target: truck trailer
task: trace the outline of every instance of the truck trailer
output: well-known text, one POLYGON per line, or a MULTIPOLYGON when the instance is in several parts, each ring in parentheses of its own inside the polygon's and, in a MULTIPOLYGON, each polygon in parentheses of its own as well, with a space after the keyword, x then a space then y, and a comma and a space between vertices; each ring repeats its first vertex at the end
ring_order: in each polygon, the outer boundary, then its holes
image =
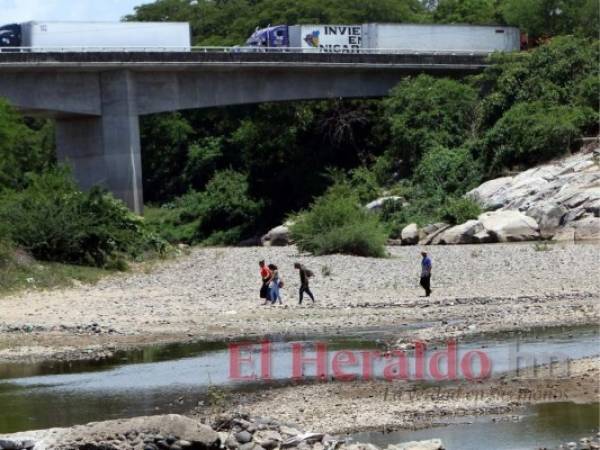
POLYGON ((157 51, 162 49, 166 51, 191 51, 191 36, 189 23, 179 22, 81 22, 31 21, 23 23, 0 26, 0 50, 23 51, 127 51, 157 51))
POLYGON ((457 25, 400 24, 367 23, 368 24, 322 25, 279 25, 256 30, 246 42, 247 46, 257 48, 291 48, 307 52, 334 53, 351 53, 370 52, 387 53, 412 52, 483 53, 520 51, 521 39, 519 29, 513 27, 493 26, 457 25))

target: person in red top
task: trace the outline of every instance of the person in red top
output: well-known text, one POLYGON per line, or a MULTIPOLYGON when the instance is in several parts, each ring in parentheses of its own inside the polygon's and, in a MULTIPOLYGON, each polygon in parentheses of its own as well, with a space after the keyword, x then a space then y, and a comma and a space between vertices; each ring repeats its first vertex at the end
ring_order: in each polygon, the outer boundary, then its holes
POLYGON ((260 273, 262 283, 260 291, 260 298, 265 299, 263 305, 266 305, 270 299, 269 284, 272 278, 272 272, 266 264, 264 260, 259 261, 260 273))

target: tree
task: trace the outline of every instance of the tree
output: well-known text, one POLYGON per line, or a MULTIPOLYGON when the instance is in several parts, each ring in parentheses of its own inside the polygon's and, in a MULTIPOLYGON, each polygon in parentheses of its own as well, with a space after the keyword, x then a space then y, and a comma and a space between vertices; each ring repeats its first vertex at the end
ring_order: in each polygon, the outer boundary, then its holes
POLYGON ((40 172, 54 164, 54 155, 53 132, 49 121, 31 120, 26 121, 11 108, 8 103, 0 99, 0 191, 5 188, 20 188, 27 184, 26 174, 40 172))
POLYGON ((585 36, 598 36, 599 14, 598 0, 504 0, 501 6, 502 14, 508 24, 520 27, 532 37, 552 36, 560 34, 571 34, 575 32, 585 36))
POLYGON ((465 148, 450 149, 442 147, 436 147, 429 150, 424 156, 417 167, 413 179, 414 183, 422 186, 424 191, 429 195, 439 195, 443 196, 448 195, 460 196, 480 183, 482 177, 481 168, 472 156, 469 150, 465 148))
POLYGON ((396 22, 417 22, 424 19, 425 9, 418 0, 305 0, 301 2, 292 2, 285 0, 232 0, 222 1, 200 0, 160 0, 136 7, 134 15, 127 16, 127 20, 155 21, 174 20, 183 20, 191 23, 193 37, 195 45, 214 45, 218 46, 243 44, 257 26, 265 27, 271 24, 342 23, 356 23, 385 21, 396 22))
POLYGON ((433 11, 433 18, 436 23, 452 23, 475 24, 493 24, 498 23, 497 13, 494 0, 440 0, 437 6, 433 11))
POLYGON ((574 139, 580 136, 583 128, 590 122, 594 120, 594 111, 587 108, 564 105, 551 105, 540 102, 522 102, 514 105, 486 134, 484 140, 484 155, 487 165, 494 174, 504 167, 510 168, 516 166, 527 167, 564 154, 572 148, 574 139))
POLYGON ((459 146, 474 133, 472 127, 474 122, 477 93, 472 87, 458 81, 421 75, 413 79, 408 77, 392 90, 389 97, 384 100, 387 117, 392 137, 390 156, 400 159, 410 174, 427 150, 436 146, 455 147, 459 146))
POLYGON ((578 105, 580 101, 587 102, 593 97, 599 98, 600 92, 593 93, 595 84, 589 81, 584 83, 585 79, 598 76, 598 61, 600 57, 600 49, 598 42, 571 36, 561 36, 553 39, 548 44, 540 46, 530 53, 523 54, 495 55, 495 64, 486 69, 475 81, 484 94, 481 104, 481 118, 483 127, 491 127, 517 102, 541 102, 553 104, 569 104, 578 105))
POLYGON ((141 141, 143 152, 142 167, 145 200, 149 202, 163 201, 164 199, 183 194, 188 190, 187 184, 181 175, 186 165, 187 155, 194 144, 195 136, 194 129, 186 119, 179 113, 171 113, 146 117, 141 120, 141 141))
POLYGON ((249 194, 249 187, 247 175, 231 170, 217 171, 202 192, 191 191, 174 202, 167 208, 152 209, 150 214, 149 223, 157 229, 165 239, 176 242, 199 243, 214 245, 231 245, 235 244, 255 231, 257 221, 263 208, 263 203, 252 198, 249 194))

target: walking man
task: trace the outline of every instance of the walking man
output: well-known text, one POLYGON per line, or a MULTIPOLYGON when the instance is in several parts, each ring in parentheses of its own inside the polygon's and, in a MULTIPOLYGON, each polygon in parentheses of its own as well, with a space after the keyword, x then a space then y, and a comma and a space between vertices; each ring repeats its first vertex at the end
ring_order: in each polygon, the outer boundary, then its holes
POLYGON ((422 257, 421 266, 422 267, 420 280, 420 284, 425 290, 426 297, 429 297, 431 293, 430 283, 431 279, 432 261, 428 256, 427 252, 423 251, 421 253, 422 257))
POLYGON ((309 287, 309 278, 314 275, 310 270, 305 268, 304 266, 299 263, 295 263, 294 266, 295 269, 299 270, 300 280, 301 284, 299 290, 299 305, 301 305, 303 300, 303 294, 306 293, 311 299, 314 304, 315 302, 314 297, 309 287))

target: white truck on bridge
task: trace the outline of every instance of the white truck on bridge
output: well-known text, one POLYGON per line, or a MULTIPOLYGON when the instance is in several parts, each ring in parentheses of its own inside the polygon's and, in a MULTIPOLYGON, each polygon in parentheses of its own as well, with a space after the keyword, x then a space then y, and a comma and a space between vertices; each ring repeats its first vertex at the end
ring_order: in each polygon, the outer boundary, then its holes
POLYGON ((23 23, 0 26, 0 50, 4 49, 28 51, 127 51, 190 51, 191 43, 190 24, 181 22, 69 22, 47 21, 31 21, 23 23))
POLYGON ((280 25, 256 30, 246 42, 247 46, 253 48, 293 49, 304 52, 331 53, 410 53, 416 52, 429 53, 483 53, 520 51, 521 45, 521 37, 519 28, 498 26, 405 24, 366 23, 368 24, 321 25, 280 25))

